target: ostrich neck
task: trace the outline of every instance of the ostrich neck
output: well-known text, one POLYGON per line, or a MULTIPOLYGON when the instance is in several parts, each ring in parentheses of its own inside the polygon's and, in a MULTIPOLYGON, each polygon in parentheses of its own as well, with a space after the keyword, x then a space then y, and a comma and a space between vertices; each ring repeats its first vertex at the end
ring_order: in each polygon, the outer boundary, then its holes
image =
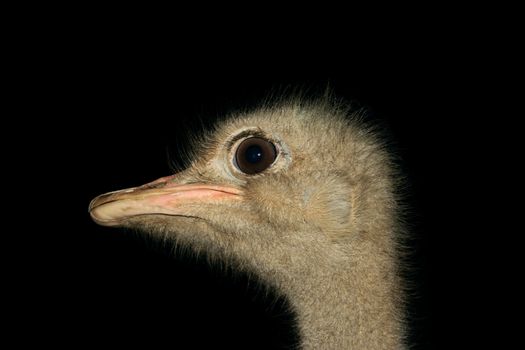
POLYGON ((358 259, 346 265, 337 265, 333 264, 329 267, 318 264, 307 266, 303 264, 274 275, 280 288, 288 297, 296 313, 302 349, 402 349, 402 329, 398 310, 396 308, 399 288, 392 261, 377 262, 377 260, 358 259))

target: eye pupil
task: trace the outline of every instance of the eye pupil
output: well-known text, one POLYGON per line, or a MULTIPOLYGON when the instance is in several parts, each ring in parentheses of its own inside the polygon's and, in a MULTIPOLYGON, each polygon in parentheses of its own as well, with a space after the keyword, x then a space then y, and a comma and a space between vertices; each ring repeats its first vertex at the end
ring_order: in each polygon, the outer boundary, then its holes
POLYGON ((260 146, 256 145, 252 145, 247 148, 245 152, 245 157, 247 162, 253 164, 254 164, 261 161, 262 160, 264 156, 263 151, 260 146))
POLYGON ((259 173, 265 170, 271 166, 277 157, 276 147, 269 141, 259 137, 251 137, 242 141, 236 149, 234 162, 237 168, 244 173, 249 175, 259 173))

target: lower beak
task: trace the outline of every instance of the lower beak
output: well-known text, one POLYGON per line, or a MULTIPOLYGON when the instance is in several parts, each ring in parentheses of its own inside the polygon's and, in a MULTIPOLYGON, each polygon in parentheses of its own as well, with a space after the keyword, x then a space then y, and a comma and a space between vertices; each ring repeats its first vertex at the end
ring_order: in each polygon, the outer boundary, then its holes
POLYGON ((89 206, 90 215, 96 223, 106 226, 117 226, 124 220, 135 216, 155 214, 177 216, 193 216, 188 205, 215 203, 230 200, 239 200, 242 193, 238 188, 228 186, 199 183, 189 184, 178 184, 173 176, 168 176, 142 186, 107 193, 99 196, 92 200, 89 206))

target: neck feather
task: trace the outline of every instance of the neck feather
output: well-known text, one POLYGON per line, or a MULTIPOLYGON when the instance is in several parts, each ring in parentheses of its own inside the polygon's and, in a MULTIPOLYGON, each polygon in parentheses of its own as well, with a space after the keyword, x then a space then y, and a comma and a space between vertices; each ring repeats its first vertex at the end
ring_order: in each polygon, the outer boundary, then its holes
POLYGON ((302 349, 403 349, 403 327, 400 306, 402 302, 401 289, 394 257, 384 253, 371 244, 364 244, 358 249, 353 248, 353 255, 337 262, 321 263, 315 258, 316 264, 309 264, 310 259, 305 258, 293 265, 286 263, 287 269, 260 272, 270 278, 288 298, 297 316, 298 325, 302 349))

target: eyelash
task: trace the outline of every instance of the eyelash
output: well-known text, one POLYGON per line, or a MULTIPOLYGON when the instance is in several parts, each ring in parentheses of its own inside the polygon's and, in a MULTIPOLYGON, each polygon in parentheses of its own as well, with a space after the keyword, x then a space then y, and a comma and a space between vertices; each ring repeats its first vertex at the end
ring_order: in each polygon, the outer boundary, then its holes
POLYGON ((258 130, 245 130, 236 135, 230 140, 228 141, 227 145, 227 149, 231 152, 244 140, 251 137, 258 137, 266 139, 272 142, 274 141, 269 138, 265 135, 265 134, 258 130))

